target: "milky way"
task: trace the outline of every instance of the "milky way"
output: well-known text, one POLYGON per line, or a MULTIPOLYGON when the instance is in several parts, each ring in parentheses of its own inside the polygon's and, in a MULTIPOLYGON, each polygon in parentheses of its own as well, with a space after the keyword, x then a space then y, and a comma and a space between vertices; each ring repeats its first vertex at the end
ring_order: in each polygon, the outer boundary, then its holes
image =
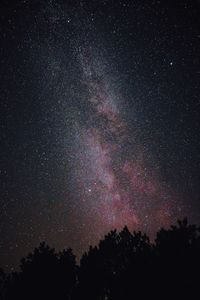
MULTIPOLYGON (((89 241, 95 243, 107 232, 112 229, 120 230, 126 225, 132 230, 142 230, 147 232, 153 237, 158 227, 170 225, 175 215, 179 215, 183 208, 180 199, 180 194, 177 199, 176 193, 162 180, 158 170, 156 168, 157 164, 153 161, 147 161, 151 159, 151 155, 146 155, 141 145, 138 145, 135 132, 129 132, 127 126, 126 120, 121 117, 124 104, 123 95, 116 95, 115 90, 116 83, 111 85, 110 78, 106 69, 107 65, 102 58, 95 57, 94 53, 81 49, 77 58, 79 62, 82 76, 82 82, 87 95, 84 101, 88 102, 89 115, 84 124, 77 121, 75 127, 75 141, 74 150, 76 154, 74 160, 74 168, 71 175, 75 177, 73 190, 78 193, 79 209, 85 232, 90 232, 90 236, 89 241), (131 144, 132 151, 127 151, 127 143, 131 144)), ((82 237, 83 243, 88 236, 84 233, 82 237)))
POLYGON ((20 259, 43 240, 58 250, 71 247, 78 258, 109 231, 115 228, 119 230, 126 225, 132 230, 143 230, 154 240, 158 228, 167 226, 186 216, 190 222, 199 223, 200 209, 200 171, 199 77, 200 71, 199 56, 200 50, 199 35, 199 1, 117 0, 67 0, 17 1, 0 1, 0 76, 1 80, 0 125, 1 135, 0 162, 0 265, 9 270, 18 265, 20 259))

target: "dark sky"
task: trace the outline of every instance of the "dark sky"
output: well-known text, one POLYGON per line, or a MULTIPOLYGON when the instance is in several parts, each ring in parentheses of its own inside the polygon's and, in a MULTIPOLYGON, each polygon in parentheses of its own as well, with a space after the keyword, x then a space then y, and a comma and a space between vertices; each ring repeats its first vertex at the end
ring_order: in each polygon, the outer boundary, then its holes
POLYGON ((19 259, 44 240, 57 249, 71 246, 79 257, 91 244, 95 244, 108 230, 128 225, 131 230, 141 229, 153 237, 160 226, 166 226, 185 216, 192 222, 199 223, 200 209, 200 57, 200 1, 117 0, 91 1, 15 1, 15 2, 1 1, 0 8, 0 165, 0 266, 10 270, 18 265, 19 259))

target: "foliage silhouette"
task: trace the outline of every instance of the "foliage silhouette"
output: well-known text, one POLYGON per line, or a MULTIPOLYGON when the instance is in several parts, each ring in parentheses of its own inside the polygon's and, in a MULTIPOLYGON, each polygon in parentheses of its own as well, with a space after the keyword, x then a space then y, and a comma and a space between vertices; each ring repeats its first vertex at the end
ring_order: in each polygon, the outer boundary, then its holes
POLYGON ((76 283, 76 268, 75 257, 70 249, 65 250, 57 254, 53 248, 51 248, 43 242, 38 246, 40 247, 34 249, 33 253, 30 253, 27 257, 22 259, 20 267, 21 272, 12 274, 12 276, 6 297, 6 299, 66 299, 66 294, 69 298, 76 283))
POLYGON ((6 279, 6 275, 2 269, 0 269, 0 299, 2 299, 6 296, 4 296, 5 290, 6 279))
POLYGON ((154 243, 151 243, 148 237, 144 234, 140 232, 135 232, 131 233, 126 226, 120 233, 115 230, 110 232, 94 247, 90 246, 89 250, 82 257, 80 261, 80 267, 76 265, 75 257, 70 248, 58 253, 43 242, 31 253, 25 258, 21 259, 20 272, 11 274, 6 276, 4 272, 0 270, 0 296, 2 300, 21 299, 70 299, 75 300, 84 299, 91 300, 146 299, 199 299, 200 295, 198 286, 199 282, 199 278, 198 273, 200 269, 200 229, 195 225, 189 225, 186 218, 167 229, 162 229, 158 232, 154 243))

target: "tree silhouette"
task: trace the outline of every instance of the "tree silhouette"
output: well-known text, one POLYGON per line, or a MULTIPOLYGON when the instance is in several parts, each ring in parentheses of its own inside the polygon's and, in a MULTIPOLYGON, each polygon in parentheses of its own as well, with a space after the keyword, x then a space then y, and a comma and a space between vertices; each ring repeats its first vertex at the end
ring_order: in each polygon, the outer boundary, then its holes
POLYGON ((117 233, 117 231, 112 231, 106 235, 104 239, 100 241, 98 247, 90 247, 89 251, 83 255, 81 260, 78 278, 79 283, 78 288, 78 296, 83 295, 83 299, 122 299, 132 297, 131 291, 133 284, 133 280, 138 280, 139 273, 141 269, 141 264, 145 265, 147 261, 147 258, 150 259, 151 253, 151 246, 148 237, 140 232, 131 234, 127 227, 125 227, 121 232, 117 233))
POLYGON ((4 272, 0 270, 0 299, 6 300, 17 299, 57 299, 80 300, 84 299, 91 300, 156 299, 199 299, 199 278, 198 273, 200 269, 200 229, 195 225, 189 225, 186 218, 167 229, 160 229, 156 235, 155 243, 151 243, 146 235, 140 232, 130 232, 126 226, 120 233, 115 230, 111 231, 94 247, 90 246, 89 250, 82 257, 80 261, 80 267, 76 265, 75 257, 71 249, 64 250, 58 253, 43 242, 31 253, 26 257, 21 260, 20 272, 16 272, 6 276, 4 272))
POLYGON ((12 279, 12 286, 8 295, 8 299, 65 299, 69 298, 76 283, 76 270, 75 257, 70 249, 66 250, 57 254, 53 248, 51 248, 43 242, 38 246, 40 247, 34 249, 33 253, 30 253, 27 257, 22 259, 20 267, 21 268, 21 272, 13 274, 12 279))
POLYGON ((166 290, 166 296, 171 297, 176 294, 177 297, 188 297, 188 299, 192 299, 192 295, 197 294, 197 288, 198 284, 197 279, 199 278, 195 275, 199 272, 200 262, 199 258, 200 252, 200 234, 199 228, 195 225, 189 225, 186 218, 181 221, 178 221, 178 225, 173 225, 169 230, 161 229, 157 234, 155 242, 155 251, 157 260, 155 266, 157 270, 157 281, 160 288, 166 290), (158 275, 162 273, 162 278, 158 275))
POLYGON ((4 293, 5 295, 6 281, 6 275, 3 270, 4 269, 0 269, 0 299, 2 299, 5 297, 4 293))

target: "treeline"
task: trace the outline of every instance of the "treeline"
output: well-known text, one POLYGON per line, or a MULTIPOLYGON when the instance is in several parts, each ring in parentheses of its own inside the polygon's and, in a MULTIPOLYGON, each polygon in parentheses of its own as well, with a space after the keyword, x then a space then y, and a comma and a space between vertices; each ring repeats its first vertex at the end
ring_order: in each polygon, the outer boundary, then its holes
POLYGON ((6 275, 1 269, 0 274, 0 299, 6 300, 15 299, 27 300, 30 299, 66 299, 97 300, 162 299, 200 299, 200 228, 195 225, 189 225, 186 218, 169 229, 162 229, 158 232, 154 243, 151 243, 147 235, 140 232, 135 232, 131 233, 126 226, 121 232, 112 231, 107 234, 104 239, 100 241, 98 246, 94 247, 90 247, 89 251, 82 256, 79 267, 76 263, 75 257, 71 249, 68 249, 58 253, 43 242, 31 253, 25 258, 21 259, 20 270, 21 271, 6 275))

